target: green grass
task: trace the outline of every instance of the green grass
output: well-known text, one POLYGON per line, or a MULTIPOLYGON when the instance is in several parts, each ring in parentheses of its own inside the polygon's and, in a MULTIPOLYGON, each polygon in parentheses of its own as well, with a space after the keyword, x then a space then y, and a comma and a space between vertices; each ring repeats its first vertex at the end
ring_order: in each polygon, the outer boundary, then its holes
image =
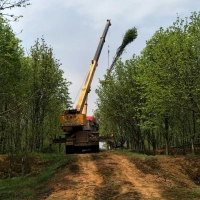
POLYGON ((138 157, 144 159, 145 158, 154 157, 156 156, 150 156, 145 154, 132 152, 131 150, 121 149, 118 150, 113 152, 118 154, 122 154, 138 157))
POLYGON ((180 199, 191 200, 196 200, 200 199, 200 192, 198 188, 188 188, 184 187, 182 188, 170 188, 166 189, 163 193, 163 197, 167 199, 178 199, 182 200, 180 199))
POLYGON ((0 199, 22 199, 26 197, 31 196, 36 193, 36 188, 38 193, 39 192, 38 188, 42 187, 48 180, 52 178, 53 175, 57 172, 58 168, 59 168, 65 165, 76 161, 76 156, 69 155, 55 154, 31 154, 31 156, 38 157, 46 164, 45 168, 41 169, 38 173, 34 172, 25 176, 15 177, 14 178, 2 179, 0 181, 0 199))
POLYGON ((200 198, 200 190, 197 188, 191 188, 190 194, 192 198, 198 198, 196 197, 200 198))
POLYGON ((132 152, 132 150, 124 149, 120 149, 116 151, 113 152, 115 153, 129 155, 135 157, 137 157, 144 160, 146 159, 159 158, 169 157, 170 156, 164 155, 154 155, 156 156, 152 155, 148 155, 143 153, 140 153, 132 152))

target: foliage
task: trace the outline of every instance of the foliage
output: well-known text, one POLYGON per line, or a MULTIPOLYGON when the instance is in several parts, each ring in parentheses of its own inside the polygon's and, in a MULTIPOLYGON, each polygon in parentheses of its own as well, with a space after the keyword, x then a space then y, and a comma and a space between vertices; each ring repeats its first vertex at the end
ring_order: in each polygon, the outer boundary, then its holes
POLYGON ((134 26, 133 28, 127 30, 123 38, 122 44, 120 46, 117 50, 116 54, 111 65, 109 70, 111 71, 118 59, 123 53, 127 45, 131 43, 131 42, 137 38, 137 30, 134 26))
POLYGON ((193 155, 195 152, 195 145, 200 143, 200 118, 199 93, 200 77, 199 57, 200 55, 199 46, 200 36, 199 32, 200 18, 200 13, 193 12, 190 17, 183 20, 179 16, 173 24, 165 30, 161 27, 146 43, 146 46, 139 57, 134 56, 129 60, 124 63, 118 61, 114 72, 109 73, 105 76, 106 80, 97 90, 98 98, 97 102, 98 108, 96 114, 100 120, 102 134, 107 134, 114 130, 115 134, 116 145, 126 145, 139 152, 146 152, 151 151, 155 154, 157 149, 164 148, 164 153, 169 154, 171 146, 181 146, 184 154, 190 145, 193 155))
POLYGON ((31 48, 28 56, 25 56, 23 49, 20 45, 20 40, 16 38, 10 26, 4 19, 0 19, 0 77, 1 75, 0 82, 1 86, 0 91, 0 153, 8 153, 12 155, 17 154, 21 154, 26 155, 26 152, 35 151, 40 151, 44 146, 48 144, 48 140, 51 135, 56 135, 61 133, 58 118, 62 110, 69 106, 71 102, 69 97, 68 88, 70 84, 67 80, 63 78, 63 71, 59 68, 61 64, 53 55, 53 48, 47 46, 44 39, 42 37, 41 42, 37 39, 35 43, 31 48))
POLYGON ((134 26, 132 29, 128 29, 125 34, 121 45, 118 49, 117 51, 117 55, 119 58, 122 54, 126 46, 134 40, 136 39, 137 35, 137 30, 134 26))

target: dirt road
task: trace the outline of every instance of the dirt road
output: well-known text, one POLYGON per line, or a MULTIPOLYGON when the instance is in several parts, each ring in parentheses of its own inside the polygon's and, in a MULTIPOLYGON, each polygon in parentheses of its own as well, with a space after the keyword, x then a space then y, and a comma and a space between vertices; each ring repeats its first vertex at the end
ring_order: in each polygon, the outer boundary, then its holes
MULTIPOLYGON (((41 199, 54 200, 141 200, 200 200, 200 151, 195 155, 180 155, 176 154, 168 156, 160 155, 154 156, 134 153, 129 150, 117 151, 112 151, 96 153, 87 153, 70 155, 54 154, 44 154, 42 158, 30 156, 27 160, 26 169, 30 171, 23 177, 8 179, 5 178, 6 173, 5 169, 9 167, 8 157, 2 155, 0 165, 1 184, 0 191, 0 199, 33 200, 43 200, 41 199)), ((15 170, 16 174, 20 177, 21 162, 19 158, 15 170)))
POLYGON ((154 179, 149 176, 147 176, 143 173, 124 155, 111 153, 102 152, 98 154, 80 154, 74 156, 78 156, 78 160, 77 163, 71 165, 59 171, 49 184, 49 188, 50 187, 54 188, 54 190, 47 200, 59 199, 74 200, 107 200, 111 199, 116 200, 127 200, 150 199, 154 200, 159 199, 159 200, 166 199, 162 197, 162 191, 157 184, 154 179))

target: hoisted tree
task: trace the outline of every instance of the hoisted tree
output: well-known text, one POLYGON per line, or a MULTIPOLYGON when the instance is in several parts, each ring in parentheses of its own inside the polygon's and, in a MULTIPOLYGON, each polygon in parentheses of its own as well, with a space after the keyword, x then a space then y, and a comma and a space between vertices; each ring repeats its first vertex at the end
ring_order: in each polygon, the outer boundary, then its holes
POLYGON ((122 43, 118 49, 117 50, 116 54, 110 67, 109 71, 111 71, 119 57, 121 56, 124 51, 126 46, 131 43, 131 42, 137 38, 137 30, 134 26, 133 28, 127 30, 124 36, 122 43))

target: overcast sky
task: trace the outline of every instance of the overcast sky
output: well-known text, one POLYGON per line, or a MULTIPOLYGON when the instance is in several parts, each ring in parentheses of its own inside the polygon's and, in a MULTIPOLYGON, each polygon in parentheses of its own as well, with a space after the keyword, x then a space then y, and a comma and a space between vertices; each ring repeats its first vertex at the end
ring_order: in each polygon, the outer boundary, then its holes
POLYGON ((62 64, 61 68, 64 72, 64 77, 73 84, 69 88, 71 100, 75 102, 74 107, 75 107, 79 92, 89 68, 90 63, 93 58, 101 36, 105 27, 107 19, 111 19, 112 26, 110 27, 98 64, 92 84, 91 91, 88 98, 88 115, 92 115, 92 111, 96 109, 95 103, 97 96, 95 90, 99 84, 99 79, 103 79, 103 75, 105 74, 108 67, 108 44, 110 47, 110 57, 109 62, 111 63, 117 49, 121 43, 125 32, 135 26, 138 30, 138 38, 126 48, 126 52, 122 56, 122 60, 126 60, 131 58, 133 54, 139 55, 145 45, 146 40, 150 39, 155 32, 161 26, 165 28, 173 24, 178 14, 182 18, 189 17, 192 12, 200 10, 200 0, 30 0, 31 5, 26 8, 13 9, 9 12, 24 16, 17 22, 11 23, 15 33, 18 33, 23 30, 18 36, 22 41, 22 45, 27 52, 37 39, 43 36, 48 45, 53 47, 55 58, 59 59, 62 64))

